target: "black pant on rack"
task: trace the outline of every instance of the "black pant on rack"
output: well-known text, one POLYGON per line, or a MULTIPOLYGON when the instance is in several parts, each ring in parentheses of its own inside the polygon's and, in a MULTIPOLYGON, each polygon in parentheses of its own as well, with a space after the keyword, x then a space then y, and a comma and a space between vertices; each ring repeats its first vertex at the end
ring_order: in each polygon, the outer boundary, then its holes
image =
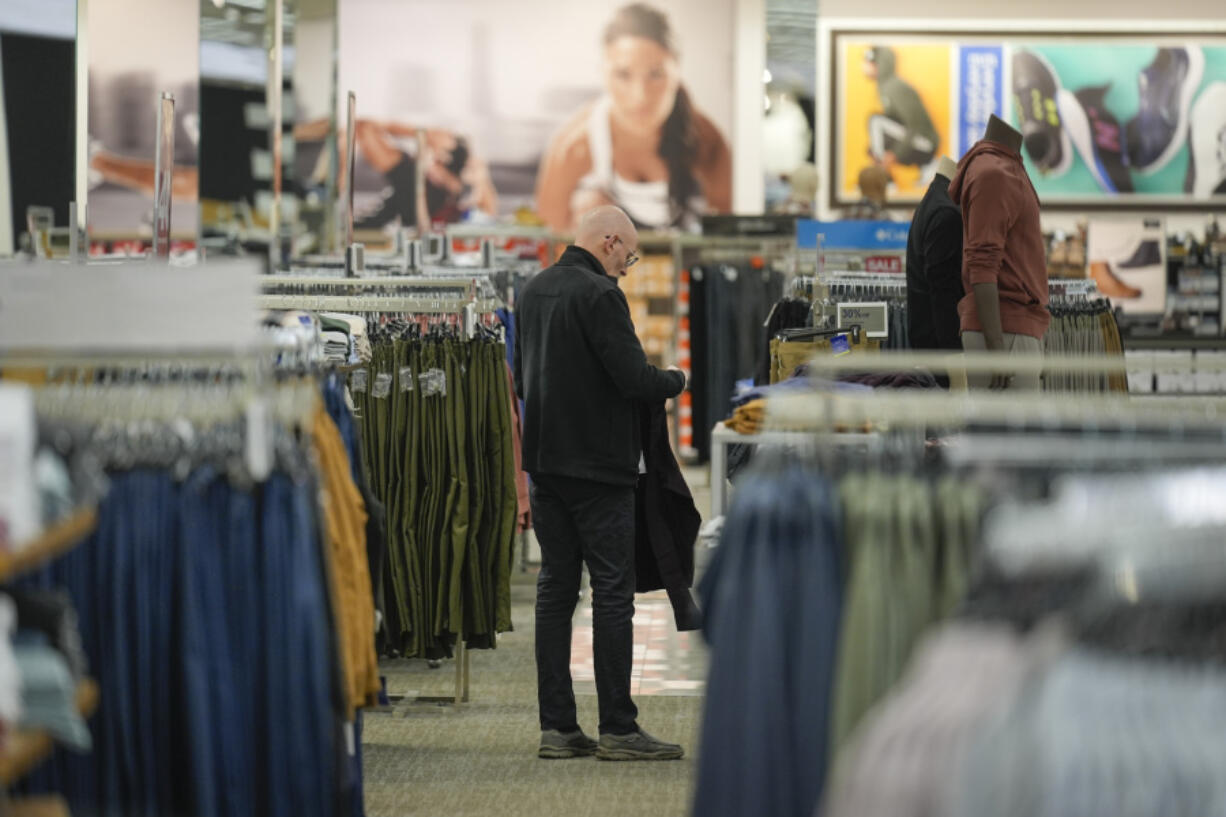
POLYGON ((576 707, 570 670, 572 620, 579 594, 582 563, 589 565, 593 608, 593 648, 601 734, 625 735, 637 731, 637 709, 630 695, 633 647, 635 516, 634 488, 534 473, 531 494, 532 518, 543 556, 538 580, 536 610, 536 655, 541 729, 568 732, 578 729, 576 707))

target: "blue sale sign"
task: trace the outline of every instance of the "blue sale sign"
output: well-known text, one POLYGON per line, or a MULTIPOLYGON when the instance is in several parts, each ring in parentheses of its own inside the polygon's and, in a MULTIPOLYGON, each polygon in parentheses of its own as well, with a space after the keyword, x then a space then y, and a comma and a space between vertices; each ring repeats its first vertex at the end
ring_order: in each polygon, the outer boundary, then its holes
POLYGON ((841 250, 901 250, 906 248, 910 223, 901 222, 861 221, 830 221, 798 220, 796 229, 797 249, 815 249, 817 245, 817 235, 822 235, 822 249, 841 250))

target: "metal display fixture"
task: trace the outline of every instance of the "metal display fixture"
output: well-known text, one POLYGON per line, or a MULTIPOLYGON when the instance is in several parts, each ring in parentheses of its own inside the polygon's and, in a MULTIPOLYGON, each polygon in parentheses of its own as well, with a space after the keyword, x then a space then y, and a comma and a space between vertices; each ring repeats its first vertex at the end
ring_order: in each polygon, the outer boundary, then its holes
POLYGON ((158 258, 167 259, 170 253, 171 213, 173 182, 175 115, 175 99, 171 93, 162 92, 157 112, 155 160, 154 201, 153 223, 154 231, 153 255, 158 258))

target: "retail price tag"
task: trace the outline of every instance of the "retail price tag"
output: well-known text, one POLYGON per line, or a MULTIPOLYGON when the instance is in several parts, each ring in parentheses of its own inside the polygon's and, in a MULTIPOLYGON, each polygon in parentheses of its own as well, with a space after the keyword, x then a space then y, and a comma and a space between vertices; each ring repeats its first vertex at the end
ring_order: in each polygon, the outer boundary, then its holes
POLYGON ((841 356, 851 352, 849 337, 843 334, 833 336, 831 342, 831 346, 834 356, 841 356))
POLYGON ((353 393, 363 393, 367 392, 368 384, 368 371, 363 369, 353 371, 350 378, 350 388, 353 393))
POLYGON ((399 384, 399 389, 401 393, 409 393, 415 390, 413 370, 411 366, 405 366, 400 368, 398 372, 399 384))
POLYGON ((837 324, 839 328, 847 328, 858 324, 868 338, 887 338, 889 334, 889 315, 887 302, 858 302, 837 304, 837 324))
POLYGON ((390 395, 391 391, 392 377, 390 373, 378 373, 375 378, 371 392, 372 396, 376 399, 385 399, 390 395))

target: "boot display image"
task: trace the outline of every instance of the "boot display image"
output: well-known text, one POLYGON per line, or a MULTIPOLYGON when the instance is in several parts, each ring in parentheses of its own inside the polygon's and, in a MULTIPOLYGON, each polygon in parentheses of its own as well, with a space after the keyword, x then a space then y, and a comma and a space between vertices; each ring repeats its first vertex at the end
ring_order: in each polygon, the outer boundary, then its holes
POLYGON ((1142 315, 1161 314, 1165 311, 1167 288, 1166 233, 1164 219, 1150 217, 1116 218, 1103 217, 1089 221, 1087 256, 1089 260, 1089 274, 1102 294, 1109 298, 1125 312, 1142 315))

